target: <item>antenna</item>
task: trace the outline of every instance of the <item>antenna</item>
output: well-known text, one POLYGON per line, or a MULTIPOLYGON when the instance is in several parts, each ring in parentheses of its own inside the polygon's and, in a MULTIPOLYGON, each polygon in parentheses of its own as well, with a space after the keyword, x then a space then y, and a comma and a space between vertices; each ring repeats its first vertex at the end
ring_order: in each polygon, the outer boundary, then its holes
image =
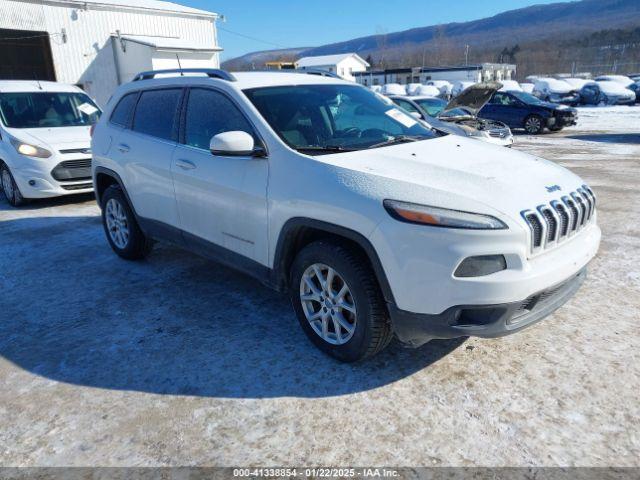
POLYGON ((184 72, 182 72, 181 62, 180 61, 179 56, 176 52, 176 57, 178 64, 179 69, 181 70, 180 73, 181 76, 184 76, 184 72))
POLYGON ((43 89, 37 75, 35 71, 32 71, 34 79, 38 86, 39 90, 43 90, 43 89))

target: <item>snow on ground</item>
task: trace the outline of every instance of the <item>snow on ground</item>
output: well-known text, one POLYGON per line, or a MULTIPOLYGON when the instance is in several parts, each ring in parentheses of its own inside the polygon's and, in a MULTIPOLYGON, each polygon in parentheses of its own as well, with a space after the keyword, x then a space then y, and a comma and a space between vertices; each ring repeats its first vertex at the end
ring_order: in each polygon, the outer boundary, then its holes
POLYGON ((590 277, 572 302, 541 323, 514 336, 493 340, 439 341, 414 351, 395 346, 363 365, 341 365, 321 355, 304 337, 285 297, 272 292, 240 274, 163 244, 144 263, 127 263, 115 257, 106 244, 95 204, 89 197, 38 202, 16 211, 0 200, 0 465, 325 465, 640 466, 640 364, 638 319, 640 312, 640 172, 639 108, 580 109, 580 125, 560 133, 538 137, 518 136, 516 148, 549 158, 574 170, 593 186, 599 198, 599 220, 604 234, 601 252, 591 266, 590 277))

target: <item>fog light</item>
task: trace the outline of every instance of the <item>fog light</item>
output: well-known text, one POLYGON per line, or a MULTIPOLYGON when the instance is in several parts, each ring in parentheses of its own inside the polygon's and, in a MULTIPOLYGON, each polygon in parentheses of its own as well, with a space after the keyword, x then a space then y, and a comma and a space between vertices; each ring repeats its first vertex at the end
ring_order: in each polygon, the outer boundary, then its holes
POLYGON ((458 267, 454 274, 455 277, 465 278, 486 276, 507 269, 506 260, 503 255, 489 255, 487 256, 478 256, 466 258, 458 267))

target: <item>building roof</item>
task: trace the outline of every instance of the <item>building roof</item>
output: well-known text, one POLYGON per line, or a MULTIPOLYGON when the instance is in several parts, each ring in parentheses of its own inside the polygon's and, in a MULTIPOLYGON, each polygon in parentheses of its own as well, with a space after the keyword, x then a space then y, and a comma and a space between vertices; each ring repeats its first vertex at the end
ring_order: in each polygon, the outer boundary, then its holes
POLYGON ((367 67, 371 66, 356 53, 348 53, 345 54, 303 57, 296 62, 298 68, 303 68, 317 66, 332 65, 336 65, 346 59, 353 57, 367 67))
POLYGON ((215 52, 222 51, 222 48, 214 45, 198 44, 192 41, 177 38, 131 35, 122 35, 122 39, 151 47, 159 51, 187 51, 210 52, 215 52))
POLYGON ((125 10, 142 10, 150 12, 156 12, 182 14, 202 16, 218 17, 216 13, 180 5, 181 4, 160 0, 57 0, 62 4, 77 4, 79 9, 86 6, 90 7, 102 7, 117 8, 125 10))

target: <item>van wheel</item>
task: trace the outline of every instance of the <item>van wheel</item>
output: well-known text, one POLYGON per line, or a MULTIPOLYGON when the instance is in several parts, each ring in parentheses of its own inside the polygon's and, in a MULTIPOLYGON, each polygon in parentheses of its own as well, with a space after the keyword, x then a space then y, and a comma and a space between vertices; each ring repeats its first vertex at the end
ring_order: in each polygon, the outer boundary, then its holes
POLYGON ((542 118, 538 115, 533 114, 529 116, 525 119, 524 126, 525 131, 529 134, 534 135, 541 134, 544 129, 544 122, 542 118))
POLYGON ((102 217, 103 225, 108 242, 116 254, 127 260, 139 260, 145 258, 150 252, 153 245, 151 240, 146 237, 140 228, 125 196, 119 186, 112 185, 108 188, 102 196, 102 217))
POLYGON ((386 306, 373 272, 366 257, 353 249, 331 241, 319 241, 309 245, 299 252, 293 263, 290 273, 290 297, 299 321, 308 338, 323 352, 343 362, 356 362, 372 356, 383 350, 389 343, 392 337, 392 332, 386 306))
POLYGON ((4 163, 0 162, 0 179, 5 197, 10 204, 15 207, 18 207, 25 204, 25 200, 20 191, 8 167, 4 163))

